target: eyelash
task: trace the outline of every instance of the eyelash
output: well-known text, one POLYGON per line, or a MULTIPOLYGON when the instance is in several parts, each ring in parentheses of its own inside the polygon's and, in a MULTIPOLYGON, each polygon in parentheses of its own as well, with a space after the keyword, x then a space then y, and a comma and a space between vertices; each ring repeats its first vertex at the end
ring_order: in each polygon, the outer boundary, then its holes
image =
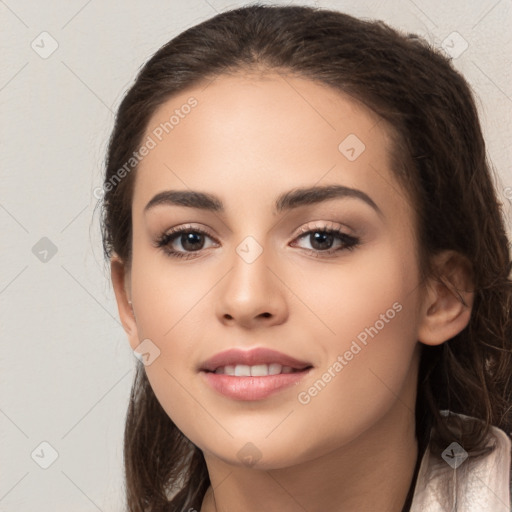
MULTIPOLYGON (((294 239, 303 238, 314 233, 319 233, 333 235, 340 239, 343 245, 335 249, 330 249, 325 251, 310 249, 303 249, 314 256, 319 258, 332 256, 336 252, 345 250, 352 251, 360 245, 360 239, 347 234, 338 229, 323 226, 321 227, 306 227, 300 230, 299 234, 294 239)), ((162 249, 167 256, 174 258, 183 258, 188 259, 195 258, 194 253, 198 253, 202 250, 187 252, 176 251, 169 248, 169 244, 183 234, 198 233, 213 239, 209 232, 204 229, 186 226, 177 228, 165 233, 156 240, 155 247, 162 249)))

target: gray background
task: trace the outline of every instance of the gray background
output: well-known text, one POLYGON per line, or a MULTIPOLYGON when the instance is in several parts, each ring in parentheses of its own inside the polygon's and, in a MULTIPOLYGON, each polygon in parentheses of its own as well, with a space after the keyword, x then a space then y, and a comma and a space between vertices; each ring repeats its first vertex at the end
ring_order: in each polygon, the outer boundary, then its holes
MULTIPOLYGON (((0 320, 2 349, 0 359, 0 511, 119 511, 123 506, 122 439, 125 413, 136 360, 119 322, 107 266, 103 260, 94 189, 101 186, 102 163, 116 108, 142 63, 164 43, 183 30, 225 9, 246 4, 221 0, 139 1, 121 2, 94 0, 32 2, 20 0, 0 1, 2 60, 0 68, 1 144, 0 235, 0 320)), ((333 8, 361 17, 381 19, 400 29, 422 34, 431 42, 452 52, 455 64, 475 90, 489 156, 497 169, 496 185, 508 212, 512 196, 511 129, 512 95, 510 57, 512 53, 511 0, 435 1, 406 0, 386 1, 324 1, 294 2, 333 8)), ((291 2, 264 2, 284 5, 291 2)))

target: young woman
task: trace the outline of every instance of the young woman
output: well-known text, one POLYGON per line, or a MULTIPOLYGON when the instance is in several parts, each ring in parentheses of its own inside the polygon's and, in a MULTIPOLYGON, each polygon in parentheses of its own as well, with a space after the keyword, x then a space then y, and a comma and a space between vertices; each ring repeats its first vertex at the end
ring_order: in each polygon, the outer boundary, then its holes
POLYGON ((446 57, 415 36, 404 36, 380 22, 365 22, 335 11, 300 7, 268 7, 255 5, 222 13, 184 32, 165 45, 146 63, 120 105, 107 156, 102 226, 120 317, 139 361, 126 423, 125 446, 127 506, 129 511, 251 512, 256 511, 508 511, 509 507, 511 408, 511 263, 505 226, 470 88, 446 57))

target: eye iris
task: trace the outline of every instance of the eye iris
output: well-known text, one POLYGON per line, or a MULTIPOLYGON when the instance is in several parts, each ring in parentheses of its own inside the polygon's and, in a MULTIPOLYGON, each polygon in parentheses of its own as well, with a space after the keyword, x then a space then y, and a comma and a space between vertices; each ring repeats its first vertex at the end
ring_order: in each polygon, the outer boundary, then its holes
POLYGON ((182 245, 184 249, 189 250, 196 250, 200 248, 197 244, 198 239, 201 243, 202 241, 203 235, 198 233, 191 232, 183 234, 182 233, 181 239, 182 245), (192 245, 187 247, 188 244, 192 244, 192 245), (194 245, 194 242, 196 242, 196 245, 194 245))
POLYGON ((310 236, 314 237, 313 238, 312 247, 320 249, 325 249, 330 247, 325 247, 321 246, 326 243, 326 239, 327 241, 327 245, 330 246, 332 243, 333 235, 326 232, 316 232, 310 236), (318 243, 316 242, 320 242, 321 247, 315 247, 315 243, 318 243))

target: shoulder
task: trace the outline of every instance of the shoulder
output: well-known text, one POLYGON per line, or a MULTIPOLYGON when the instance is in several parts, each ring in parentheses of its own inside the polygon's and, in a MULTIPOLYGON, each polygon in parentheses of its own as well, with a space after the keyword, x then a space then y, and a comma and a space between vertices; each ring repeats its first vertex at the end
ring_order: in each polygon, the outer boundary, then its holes
MULTIPOLYGON (((455 442, 446 447, 441 456, 435 456, 427 446, 421 462, 410 512, 440 512, 448 510, 470 512, 508 512, 512 511, 511 500, 511 441, 505 432, 496 427, 491 427, 486 442, 489 450, 480 456, 473 456, 465 451, 462 446, 455 442)), ((478 422, 475 418, 449 413, 453 416, 468 422, 478 422)))

